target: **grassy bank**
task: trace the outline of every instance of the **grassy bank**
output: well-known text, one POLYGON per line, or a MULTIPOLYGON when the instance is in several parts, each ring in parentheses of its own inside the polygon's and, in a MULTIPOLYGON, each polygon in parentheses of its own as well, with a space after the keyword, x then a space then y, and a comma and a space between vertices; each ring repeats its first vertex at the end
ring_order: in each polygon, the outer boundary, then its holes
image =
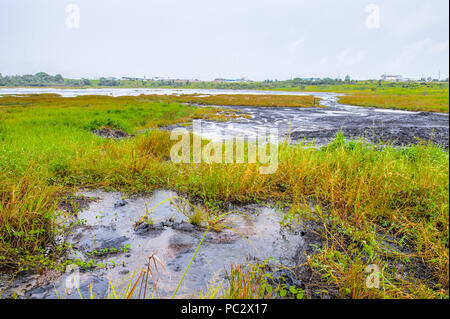
POLYGON ((202 105, 213 105, 236 106, 250 106, 273 107, 318 107, 320 99, 309 95, 302 96, 288 95, 262 95, 240 94, 233 95, 225 94, 212 95, 208 96, 203 96, 199 94, 195 94, 191 95, 169 96, 152 96, 153 99, 159 101, 171 101, 181 103, 190 103, 202 105))
POLYGON ((45 251, 58 229, 54 213, 58 198, 77 187, 102 187, 132 192, 151 191, 158 188, 169 188, 202 200, 209 207, 219 209, 226 202, 245 203, 271 200, 284 205, 287 223, 300 223, 311 219, 322 225, 320 233, 326 243, 319 253, 308 260, 308 264, 320 280, 339 292, 339 296, 359 298, 370 297, 435 298, 448 296, 448 275, 449 269, 448 240, 449 158, 448 151, 426 144, 399 149, 388 147, 381 149, 339 136, 327 147, 320 149, 284 144, 279 146, 279 168, 274 174, 262 175, 258 172, 261 164, 175 164, 167 160, 173 141, 169 141, 169 133, 155 130, 128 139, 118 140, 104 139, 92 134, 92 130, 106 126, 132 133, 137 129, 166 125, 215 116, 216 110, 153 100, 142 97, 93 97, 63 98, 45 95, 37 97, 0 97, 0 263, 3 268, 52 266, 54 261, 45 251), (377 263, 383 271, 383 289, 367 289, 363 284, 365 266, 377 263), (315 210, 308 209, 308 203, 315 203, 315 210))
POLYGON ((363 93, 354 93, 348 94, 339 98, 339 102, 343 104, 354 105, 368 107, 373 107, 395 109, 399 109, 413 111, 438 112, 445 113, 449 113, 449 100, 448 91, 445 93, 435 93, 415 95, 397 94, 385 94, 363 93))

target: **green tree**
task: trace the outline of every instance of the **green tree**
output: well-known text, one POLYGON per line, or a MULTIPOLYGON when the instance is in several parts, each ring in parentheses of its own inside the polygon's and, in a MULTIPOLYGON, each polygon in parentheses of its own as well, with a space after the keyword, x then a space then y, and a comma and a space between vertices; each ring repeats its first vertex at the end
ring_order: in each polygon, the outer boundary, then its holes
POLYGON ((62 74, 57 74, 56 76, 55 74, 54 81, 57 83, 64 83, 64 78, 60 75, 62 74))

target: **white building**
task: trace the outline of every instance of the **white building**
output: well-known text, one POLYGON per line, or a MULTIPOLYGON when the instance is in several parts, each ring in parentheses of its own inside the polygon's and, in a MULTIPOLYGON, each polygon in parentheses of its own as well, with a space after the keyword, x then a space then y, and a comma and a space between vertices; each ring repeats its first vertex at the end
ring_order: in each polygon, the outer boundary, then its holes
POLYGON ((383 81, 400 82, 404 79, 403 78, 401 75, 393 75, 384 74, 380 76, 383 81))

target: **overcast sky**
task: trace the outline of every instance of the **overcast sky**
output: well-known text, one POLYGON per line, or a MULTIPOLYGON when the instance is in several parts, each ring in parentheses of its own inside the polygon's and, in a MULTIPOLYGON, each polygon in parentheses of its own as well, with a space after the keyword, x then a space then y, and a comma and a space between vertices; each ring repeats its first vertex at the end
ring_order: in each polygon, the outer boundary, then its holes
POLYGON ((5 75, 35 73, 41 71, 75 78, 109 76, 159 77, 213 79, 217 77, 236 78, 243 76, 253 80, 276 79, 282 80, 294 77, 343 77, 347 74, 356 79, 379 78, 384 72, 415 78, 430 76, 437 78, 440 70, 442 79, 449 76, 449 0, 307 0, 103 0, 0 0, 0 73, 5 75))

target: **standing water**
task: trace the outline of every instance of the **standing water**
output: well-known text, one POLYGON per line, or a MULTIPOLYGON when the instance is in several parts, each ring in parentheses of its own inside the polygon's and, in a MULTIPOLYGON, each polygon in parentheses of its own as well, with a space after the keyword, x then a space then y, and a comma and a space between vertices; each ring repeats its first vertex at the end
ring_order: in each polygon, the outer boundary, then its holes
MULTIPOLYGON (((155 292, 154 297, 170 297, 174 292, 196 249, 205 233, 205 229, 190 224, 184 214, 177 208, 184 205, 172 191, 159 190, 148 196, 123 199, 123 195, 118 192, 98 191, 84 191, 79 194, 93 199, 88 208, 81 211, 74 218, 78 222, 64 238, 71 247, 67 257, 71 260, 78 260, 78 264, 98 265, 87 269, 72 266, 58 278, 44 284, 39 283, 39 274, 19 276, 7 290, 11 294, 13 290, 18 294, 28 298, 80 298, 80 294, 85 298, 89 298, 91 286, 97 297, 105 297, 111 284, 120 292, 131 280, 134 284, 141 270, 146 268, 150 256, 156 256, 161 263, 157 262, 158 269, 153 268, 154 280, 149 282, 147 296, 155 292), (151 223, 145 222, 136 227, 136 224, 147 212, 151 223), (74 279, 79 290, 75 288, 74 279), (152 283, 156 284, 156 291, 152 283)), ((302 259, 307 248, 303 230, 281 227, 282 214, 266 206, 250 205, 234 209, 239 212, 229 213, 224 223, 227 227, 218 232, 211 230, 207 233, 203 242, 177 293, 177 297, 187 297, 194 296, 212 286, 224 285, 226 273, 232 264, 243 264, 272 260, 287 266, 296 267, 302 259)), ((4 277, 3 284, 9 279, 4 277)))

